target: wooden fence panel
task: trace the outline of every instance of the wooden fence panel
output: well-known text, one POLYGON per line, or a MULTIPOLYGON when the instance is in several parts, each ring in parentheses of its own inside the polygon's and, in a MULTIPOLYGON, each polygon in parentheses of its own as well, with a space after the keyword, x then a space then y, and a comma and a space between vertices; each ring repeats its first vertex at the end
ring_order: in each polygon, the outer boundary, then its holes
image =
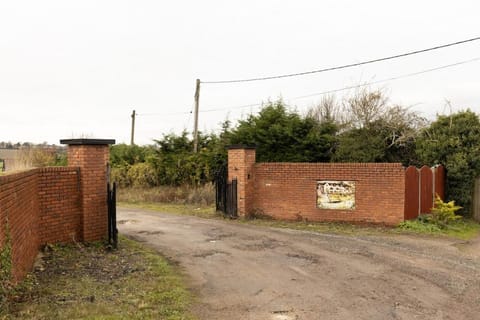
POLYGON ((424 214, 425 213, 430 213, 433 206, 433 176, 432 169, 427 166, 423 166, 420 170, 420 213, 424 214))
POLYGON ((434 181, 434 188, 433 193, 434 191, 434 197, 437 193, 441 199, 444 200, 445 198, 445 175, 446 177, 445 171, 445 167, 441 165, 440 165, 433 167, 434 181))
POLYGON ((477 177, 475 181, 474 195, 473 198, 473 217, 476 221, 480 222, 480 177, 477 177))
MULTIPOLYGON (((433 167, 424 166, 420 169, 418 169, 414 166, 409 166, 405 171, 405 202, 404 219, 407 220, 417 218, 419 214, 431 213, 431 209, 433 208, 435 196, 437 193, 443 201, 445 198, 445 185, 446 173, 445 168, 441 165, 433 167)), ((479 214, 480 216, 480 192, 479 194, 479 214)))
POLYGON ((405 205, 404 218, 405 220, 414 219, 418 216, 419 212, 419 172, 415 166, 409 166, 405 172, 405 205))

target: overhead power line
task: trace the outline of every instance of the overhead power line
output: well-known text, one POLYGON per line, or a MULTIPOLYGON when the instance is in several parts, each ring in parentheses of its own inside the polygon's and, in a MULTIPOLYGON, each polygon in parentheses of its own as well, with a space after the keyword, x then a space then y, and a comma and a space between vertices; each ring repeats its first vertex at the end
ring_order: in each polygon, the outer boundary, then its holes
POLYGON ((208 109, 200 111, 201 112, 212 112, 225 110, 240 109, 262 105, 262 103, 252 103, 254 104, 249 104, 241 105, 225 108, 218 108, 208 109))
POLYGON ((379 80, 362 84, 349 86, 337 89, 330 90, 301 96, 294 97, 289 100, 301 99, 315 96, 329 94, 342 91, 358 88, 386 82, 391 81, 397 80, 405 78, 419 75, 448 68, 465 64, 473 62, 480 60, 480 58, 475 58, 469 60, 463 61, 434 68, 424 70, 417 72, 411 73, 389 78, 379 80))
POLYGON ((194 111, 191 111, 187 112, 183 112, 165 113, 136 113, 137 116, 172 116, 179 115, 192 114, 193 112, 194 111))
MULTIPOLYGON (((406 74, 370 82, 357 85, 347 86, 335 89, 289 98, 287 100, 294 100, 307 98, 344 91, 368 86, 372 85, 401 79, 415 76, 440 70, 453 67, 470 63, 480 61, 480 57, 462 61, 450 64, 406 74)), ((260 106, 263 104, 261 103, 253 103, 251 104, 246 104, 234 106, 226 107, 217 107, 219 108, 212 107, 198 111, 201 113, 213 112, 220 111, 246 108, 260 106)), ((190 118, 193 113, 193 108, 191 111, 168 113, 136 113, 136 116, 166 116, 185 115, 189 115, 190 118)))
POLYGON ((325 72, 348 68, 384 61, 390 60, 394 59, 418 54, 454 46, 471 42, 480 40, 480 36, 464 40, 441 45, 424 49, 407 52, 386 57, 369 60, 361 62, 348 64, 303 72, 279 75, 271 76, 260 77, 256 77, 244 79, 221 80, 213 81, 201 81, 201 83, 208 84, 218 84, 239 83, 248 82, 269 80, 292 77, 302 76, 312 74, 325 72))
MULTIPOLYGON (((415 76, 427 73, 461 65, 477 61, 480 61, 480 57, 479 57, 468 60, 462 61, 456 63, 445 65, 416 72, 393 77, 379 80, 362 84, 343 87, 341 88, 324 91, 311 94, 293 97, 287 100, 294 100, 334 93, 349 90, 368 86, 372 85, 401 79, 415 76)), ((204 110, 199 112, 210 112, 227 110, 238 109, 260 106, 263 104, 261 103, 257 103, 255 104, 249 104, 229 107, 223 108, 216 108, 204 110)))

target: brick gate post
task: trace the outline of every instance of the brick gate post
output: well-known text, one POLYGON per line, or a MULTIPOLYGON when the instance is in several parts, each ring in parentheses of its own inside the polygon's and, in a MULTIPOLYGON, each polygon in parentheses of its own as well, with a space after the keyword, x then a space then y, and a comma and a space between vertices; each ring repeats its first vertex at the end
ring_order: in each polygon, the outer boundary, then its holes
POLYGON ((82 196, 81 195, 82 209, 82 220, 81 232, 83 241, 94 241, 104 239, 107 235, 107 218, 108 214, 107 203, 107 193, 106 189, 107 179, 107 169, 109 158, 109 145, 114 144, 116 140, 104 139, 63 139, 59 143, 68 145, 68 166, 80 167, 80 176, 82 196))
POLYGON ((253 208, 254 192, 254 166, 256 159, 256 152, 255 147, 251 147, 240 145, 232 145, 228 147, 228 180, 229 182, 236 178, 237 180, 237 192, 238 214, 239 216, 244 217, 251 213, 253 208))

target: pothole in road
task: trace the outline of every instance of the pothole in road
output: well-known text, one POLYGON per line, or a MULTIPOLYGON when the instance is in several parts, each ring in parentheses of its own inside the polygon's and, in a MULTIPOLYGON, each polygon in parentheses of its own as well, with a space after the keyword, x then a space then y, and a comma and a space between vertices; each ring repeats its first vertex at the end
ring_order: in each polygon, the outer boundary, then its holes
POLYGON ((298 318, 292 316, 286 315, 273 315, 272 318, 272 320, 294 320, 298 318))
POLYGON ((318 264, 320 262, 319 258, 312 255, 305 254, 301 253, 287 253, 287 256, 291 258, 299 259, 307 261, 314 264, 318 264))
POLYGON ((210 257, 216 255, 225 255, 229 256, 232 255, 227 252, 215 250, 210 250, 212 251, 206 251, 193 255, 193 257, 200 258, 205 258, 210 257))
POLYGON ((273 310, 271 319, 274 320, 295 320, 299 318, 295 315, 291 315, 291 311, 284 310, 286 311, 281 310, 279 311, 274 311, 273 310))
POLYGON ((140 221, 137 220, 121 220, 117 221, 117 224, 125 224, 125 225, 137 223, 140 221))
POLYGON ((152 235, 164 234, 164 232, 159 230, 153 231, 152 231, 143 230, 138 232, 139 234, 152 235))
POLYGON ((220 240, 227 238, 233 237, 237 234, 233 233, 226 233, 222 232, 218 229, 213 229, 204 234, 209 237, 204 241, 208 242, 212 242, 220 240))
POLYGON ((283 245, 283 244, 276 240, 268 238, 262 238, 264 239, 259 239, 255 241, 251 241, 250 243, 246 243, 234 246, 234 248, 245 251, 260 251, 268 249, 274 249, 278 247, 283 245))

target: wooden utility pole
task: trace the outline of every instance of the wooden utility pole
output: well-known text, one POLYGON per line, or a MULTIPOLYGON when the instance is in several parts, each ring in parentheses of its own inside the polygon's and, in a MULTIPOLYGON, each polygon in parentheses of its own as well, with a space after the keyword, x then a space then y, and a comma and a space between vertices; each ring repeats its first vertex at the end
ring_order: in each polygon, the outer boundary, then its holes
POLYGON ((200 87, 200 79, 196 79, 196 84, 195 97, 194 95, 195 100, 195 104, 194 123, 194 153, 197 153, 198 149, 198 119, 199 107, 200 87))
POLYGON ((134 137, 135 123, 135 119, 136 113, 134 109, 131 116, 132 120, 131 127, 131 140, 130 144, 133 145, 134 145, 134 137))

